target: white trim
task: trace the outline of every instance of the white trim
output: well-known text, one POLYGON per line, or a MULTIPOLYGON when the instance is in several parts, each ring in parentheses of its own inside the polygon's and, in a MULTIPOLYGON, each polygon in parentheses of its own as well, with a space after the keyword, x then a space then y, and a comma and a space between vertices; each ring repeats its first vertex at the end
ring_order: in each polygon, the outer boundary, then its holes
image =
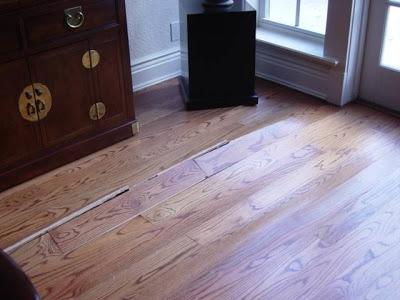
POLYGON ((256 77, 270 81, 299 91, 321 99, 326 100, 327 99, 327 95, 318 91, 311 89, 308 88, 302 85, 299 85, 290 81, 267 74, 256 72, 256 77))
POLYGON ((297 0, 296 6, 296 10, 295 25, 296 28, 299 28, 300 22, 300 16, 301 4, 301 0, 297 0))
POLYGON ((359 94, 360 87, 365 46, 369 11, 370 0, 354 0, 353 5, 352 18, 349 33, 349 42, 346 59, 348 63, 345 72, 343 91, 342 106, 356 99, 359 94))
POLYGON ((288 53, 283 53, 280 51, 274 51, 274 49, 265 49, 257 46, 256 65, 256 76, 265 79, 278 83, 303 92, 325 100, 328 99, 326 87, 330 69, 325 66, 314 64, 299 57, 292 56, 288 53))
MULTIPOLYGON (((288 49, 284 49, 258 41, 256 55, 256 76, 262 78, 281 84, 325 100, 327 99, 327 94, 326 89, 329 71, 335 66, 336 61, 326 58, 314 57, 310 55, 295 52, 288 49)), ((181 61, 181 54, 179 48, 148 56, 136 61, 132 69, 132 73, 134 84, 134 90, 137 91, 161 82, 181 75, 180 63, 181 61)))
POLYGON ((157 84, 161 82, 181 75, 181 61, 180 48, 173 48, 150 55, 133 61, 131 65, 131 69, 133 81, 133 90, 138 91, 148 87, 152 85, 157 84))
POLYGON ((278 32, 272 30, 268 31, 262 28, 257 28, 256 33, 257 47, 262 47, 263 44, 272 46, 283 50, 289 53, 296 54, 302 56, 306 59, 312 61, 313 63, 317 63, 331 67, 335 67, 339 65, 339 61, 338 60, 324 55, 324 46, 323 42, 308 40, 300 38, 296 35, 292 36, 286 34, 282 35, 278 32))
POLYGON ((261 18, 259 22, 259 27, 264 28, 267 30, 273 29, 274 30, 279 30, 287 34, 297 35, 304 38, 309 39, 311 38, 323 42, 325 37, 325 35, 307 30, 303 29, 299 27, 288 25, 281 23, 276 22, 265 18, 261 18))
POLYGON ((261 13, 258 13, 257 21, 259 27, 262 27, 268 30, 272 28, 272 29, 276 29, 283 30, 292 34, 296 34, 310 38, 310 37, 322 40, 323 41, 325 37, 325 34, 306 29, 300 28, 301 0, 297 0, 296 3, 295 21, 294 25, 289 25, 271 20, 269 10, 270 10, 270 0, 259 0, 258 9, 261 13), (265 9, 268 7, 269 9, 265 9))

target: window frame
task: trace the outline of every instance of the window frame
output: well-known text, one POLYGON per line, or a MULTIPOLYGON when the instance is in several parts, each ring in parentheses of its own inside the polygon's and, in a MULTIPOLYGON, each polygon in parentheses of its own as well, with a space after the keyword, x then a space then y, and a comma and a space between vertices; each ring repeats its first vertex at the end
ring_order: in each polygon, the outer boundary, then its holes
POLYGON ((385 41, 386 35, 388 28, 388 23, 389 11, 391 6, 400 8, 400 0, 386 0, 385 2, 386 8, 384 20, 385 23, 382 38, 380 49, 379 60, 379 66, 382 68, 398 73, 400 72, 400 69, 399 69, 395 67, 383 64, 382 60, 383 58, 385 45, 385 41))
POLYGON ((284 34, 290 34, 303 37, 307 39, 316 40, 324 43, 325 38, 325 34, 323 34, 304 29, 298 27, 300 19, 300 5, 302 0, 295 0, 297 1, 295 25, 293 26, 284 24, 270 20, 267 14, 268 10, 266 9, 270 2, 270 0, 259 0, 259 15, 258 26, 262 28, 275 30, 280 32, 284 34))

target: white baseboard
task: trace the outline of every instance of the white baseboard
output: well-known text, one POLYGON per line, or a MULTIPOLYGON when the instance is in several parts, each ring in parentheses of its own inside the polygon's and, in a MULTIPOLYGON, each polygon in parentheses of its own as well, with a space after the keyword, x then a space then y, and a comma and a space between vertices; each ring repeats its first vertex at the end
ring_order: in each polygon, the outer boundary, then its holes
POLYGON ((293 56, 285 52, 276 50, 272 47, 265 47, 257 45, 256 64, 256 76, 268 80, 278 83, 325 100, 328 100, 327 89, 327 85, 329 69, 325 66, 305 60, 301 57, 293 56))
MULTIPOLYGON (((287 53, 264 47, 258 45, 256 57, 256 76, 268 80, 278 83, 317 97, 322 99, 327 100, 327 85, 329 69, 325 66, 318 65, 300 58, 291 56, 287 53)), ((157 53, 137 60, 132 63, 132 74, 134 91, 138 91, 158 83, 181 75, 181 55, 179 47, 173 49, 157 53)))
POLYGON ((179 76, 181 73, 181 63, 180 48, 175 48, 170 50, 157 53, 137 60, 133 62, 131 68, 132 72, 133 86, 133 91, 138 91, 150 86, 175 77, 179 76))
POLYGON ((256 72, 256 77, 263 79, 280 84, 281 85, 294 89, 309 95, 314 96, 323 100, 327 100, 327 98, 326 94, 313 90, 286 80, 284 79, 273 76, 273 75, 256 72))

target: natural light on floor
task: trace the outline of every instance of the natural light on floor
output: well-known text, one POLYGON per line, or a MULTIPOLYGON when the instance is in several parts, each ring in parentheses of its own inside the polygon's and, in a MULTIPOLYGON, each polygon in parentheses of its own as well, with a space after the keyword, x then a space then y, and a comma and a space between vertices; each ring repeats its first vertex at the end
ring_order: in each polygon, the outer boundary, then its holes
POLYGON ((386 67, 400 71, 400 7, 390 6, 389 8, 385 35, 381 59, 381 65, 386 67))

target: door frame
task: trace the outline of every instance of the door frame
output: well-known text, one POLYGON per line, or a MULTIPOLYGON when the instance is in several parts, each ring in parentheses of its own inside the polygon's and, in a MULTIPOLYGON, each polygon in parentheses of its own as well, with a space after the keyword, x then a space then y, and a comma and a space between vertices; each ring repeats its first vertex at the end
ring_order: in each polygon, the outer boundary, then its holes
MULTIPOLYGON (((358 83, 358 92, 357 101, 368 105, 378 109, 398 116, 400 112, 392 108, 385 106, 384 103, 380 104, 363 98, 361 94, 363 73, 366 67, 367 67, 364 63, 368 54, 367 48, 368 44, 367 45, 368 37, 367 38, 368 30, 368 25, 370 20, 373 16, 371 0, 365 0, 365 8, 367 8, 363 14, 363 19, 362 38, 362 43, 360 43, 361 50, 359 50, 358 63, 357 77, 358 83)), ((381 68, 380 67, 388 72, 395 72, 399 73, 399 71, 391 68, 387 66, 381 66, 380 62, 382 54, 384 38, 385 33, 387 24, 386 25, 388 11, 385 9, 384 16, 384 20, 382 20, 383 24, 382 23, 383 28, 379 28, 379 31, 382 31, 381 37, 379 39, 379 50, 377 50, 378 59, 378 63, 377 68, 381 68)), ((377 1, 383 1, 382 5, 386 6, 390 5, 389 0, 374 0, 377 1)), ((383 70, 380 72, 384 72, 383 70)))

